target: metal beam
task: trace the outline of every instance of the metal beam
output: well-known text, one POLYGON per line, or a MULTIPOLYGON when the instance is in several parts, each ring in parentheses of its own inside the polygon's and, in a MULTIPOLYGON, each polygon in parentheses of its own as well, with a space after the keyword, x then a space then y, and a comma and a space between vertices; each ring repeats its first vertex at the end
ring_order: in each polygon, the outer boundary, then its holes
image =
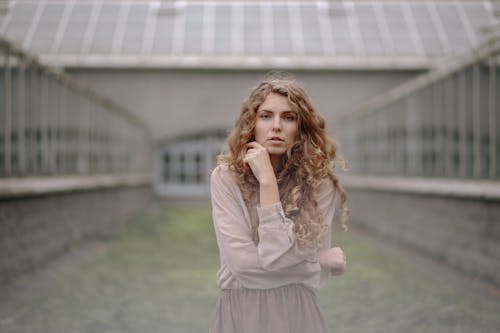
POLYGON ((367 57, 337 56, 305 56, 301 57, 289 56, 258 57, 252 56, 209 56, 161 55, 142 56, 130 55, 99 55, 95 54, 83 57, 72 55, 44 55, 40 57, 44 62, 58 67, 99 68, 187 68, 242 69, 264 69, 268 68, 281 69, 308 69, 327 70, 331 69, 348 70, 427 70, 435 66, 437 59, 431 59, 427 57, 377 57, 373 56, 367 57))

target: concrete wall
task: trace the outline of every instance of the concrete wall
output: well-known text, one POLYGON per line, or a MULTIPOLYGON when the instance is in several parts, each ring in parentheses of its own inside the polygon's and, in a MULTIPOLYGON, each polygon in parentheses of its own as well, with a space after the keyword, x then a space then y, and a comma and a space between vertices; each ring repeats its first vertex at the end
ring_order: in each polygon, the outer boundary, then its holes
MULTIPOLYGON (((100 93, 113 99, 130 110, 150 125, 156 139, 169 137, 206 130, 230 127, 239 113, 242 102, 256 82, 263 77, 265 71, 221 70, 156 69, 67 69, 70 74, 92 87, 100 93)), ((349 113, 373 96, 386 91, 413 77, 420 72, 410 71, 293 71, 294 75, 305 85, 319 112, 325 117, 330 129, 332 120, 339 115, 349 113)))
POLYGON ((122 187, 53 194, 47 194, 31 197, 0 200, 0 286, 7 284, 20 274, 29 272, 38 268, 80 242, 91 237, 103 237, 109 235, 113 230, 127 219, 143 210, 150 201, 151 197, 151 186, 122 187))
POLYGON ((378 235, 395 241, 442 262, 466 274, 494 284, 500 287, 500 202, 496 200, 489 200, 450 196, 396 192, 382 190, 354 188, 347 186, 348 198, 348 205, 351 210, 350 223, 366 228, 378 235))

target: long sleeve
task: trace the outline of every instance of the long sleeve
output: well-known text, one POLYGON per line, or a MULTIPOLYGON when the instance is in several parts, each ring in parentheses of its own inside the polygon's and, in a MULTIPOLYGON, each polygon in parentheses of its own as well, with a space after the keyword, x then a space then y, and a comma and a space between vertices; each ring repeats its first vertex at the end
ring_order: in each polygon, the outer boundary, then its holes
POLYGON ((213 171, 211 179, 212 213, 216 235, 222 262, 243 286, 249 288, 268 288, 291 283, 299 283, 304 281, 319 280, 321 270, 317 258, 316 251, 303 251, 298 248, 293 231, 293 222, 285 217, 280 203, 258 208, 260 224, 259 229, 260 241, 257 246, 252 239, 251 224, 245 205, 238 187, 227 167, 219 166, 213 171))
MULTIPOLYGON (((303 250, 299 248, 293 229, 293 221, 287 218, 284 213, 281 203, 277 203, 272 205, 258 208, 259 220, 260 220, 259 229, 260 242, 258 248, 259 257, 264 268, 274 270, 283 268, 305 260, 313 262, 317 261, 317 250, 303 250)), ((324 224, 327 225, 327 229, 322 239, 321 244, 322 249, 330 248, 332 235, 331 226, 335 210, 335 194, 333 185, 329 180, 325 180, 318 192, 317 198, 318 208, 322 215, 324 224)), ((329 270, 322 270, 322 283, 329 275, 329 270)))

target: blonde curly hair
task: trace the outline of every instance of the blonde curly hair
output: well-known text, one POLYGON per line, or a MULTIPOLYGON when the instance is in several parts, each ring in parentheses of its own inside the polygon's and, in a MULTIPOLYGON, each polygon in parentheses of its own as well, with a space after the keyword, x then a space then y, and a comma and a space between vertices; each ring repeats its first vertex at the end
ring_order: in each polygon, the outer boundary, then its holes
MULTIPOLYGON (((279 94, 287 98, 290 106, 298 115, 298 130, 296 141, 283 157, 281 169, 276 172, 281 202, 286 216, 294 222, 294 232, 300 248, 319 248, 326 226, 323 221, 315 196, 322 182, 327 178, 332 180, 336 193, 340 196, 340 208, 342 212, 340 220, 341 225, 344 231, 349 209, 345 206, 346 194, 334 171, 335 166, 334 161, 338 160, 345 169, 345 163, 343 159, 337 156, 337 144, 333 139, 326 135, 324 119, 316 112, 306 92, 290 74, 272 73, 251 90, 250 95, 243 103, 240 115, 228 137, 227 142, 229 149, 227 153, 219 155, 218 164, 227 164, 232 171, 236 174, 241 192, 248 208, 255 209, 258 202, 258 182, 250 169, 246 168, 243 159, 247 150, 246 143, 256 140, 254 136, 257 110, 270 93, 279 94)), ((253 225, 253 232, 254 240, 258 242, 258 225, 253 225)))

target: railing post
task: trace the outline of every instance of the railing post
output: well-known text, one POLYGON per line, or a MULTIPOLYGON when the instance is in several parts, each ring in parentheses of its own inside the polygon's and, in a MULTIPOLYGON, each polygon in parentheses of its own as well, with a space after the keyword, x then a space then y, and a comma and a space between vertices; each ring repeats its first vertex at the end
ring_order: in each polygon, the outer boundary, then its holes
POLYGON ((18 149, 17 147, 18 167, 18 175, 24 175, 26 172, 26 142, 25 138, 26 132, 26 115, 27 111, 26 102, 26 98, 28 94, 26 94, 26 83, 25 74, 26 70, 24 62, 19 61, 18 66, 18 90, 17 115, 18 119, 17 128, 17 141, 18 149))
POLYGON ((477 63, 472 66, 472 110, 471 110, 473 117, 473 158, 474 162, 473 167, 473 176, 476 178, 480 178, 481 174, 481 148, 480 144, 481 136, 481 117, 480 94, 480 79, 479 66, 477 63))
POLYGON ((10 50, 7 50, 4 61, 5 74, 4 78, 5 82, 5 99, 4 104, 5 108, 4 139, 4 172, 6 176, 10 176, 12 171, 11 158, 11 143, 12 121, 12 99, 11 101, 12 93, 12 83, 10 61, 10 50))
POLYGON ((494 56, 489 59, 489 89, 488 93, 489 119, 489 152, 490 156, 489 177, 494 179, 498 176, 497 171, 497 129, 498 131, 497 122, 497 116, 496 111, 497 105, 496 101, 497 97, 496 92, 497 91, 496 84, 496 77, 497 73, 496 66, 496 57, 494 56))

